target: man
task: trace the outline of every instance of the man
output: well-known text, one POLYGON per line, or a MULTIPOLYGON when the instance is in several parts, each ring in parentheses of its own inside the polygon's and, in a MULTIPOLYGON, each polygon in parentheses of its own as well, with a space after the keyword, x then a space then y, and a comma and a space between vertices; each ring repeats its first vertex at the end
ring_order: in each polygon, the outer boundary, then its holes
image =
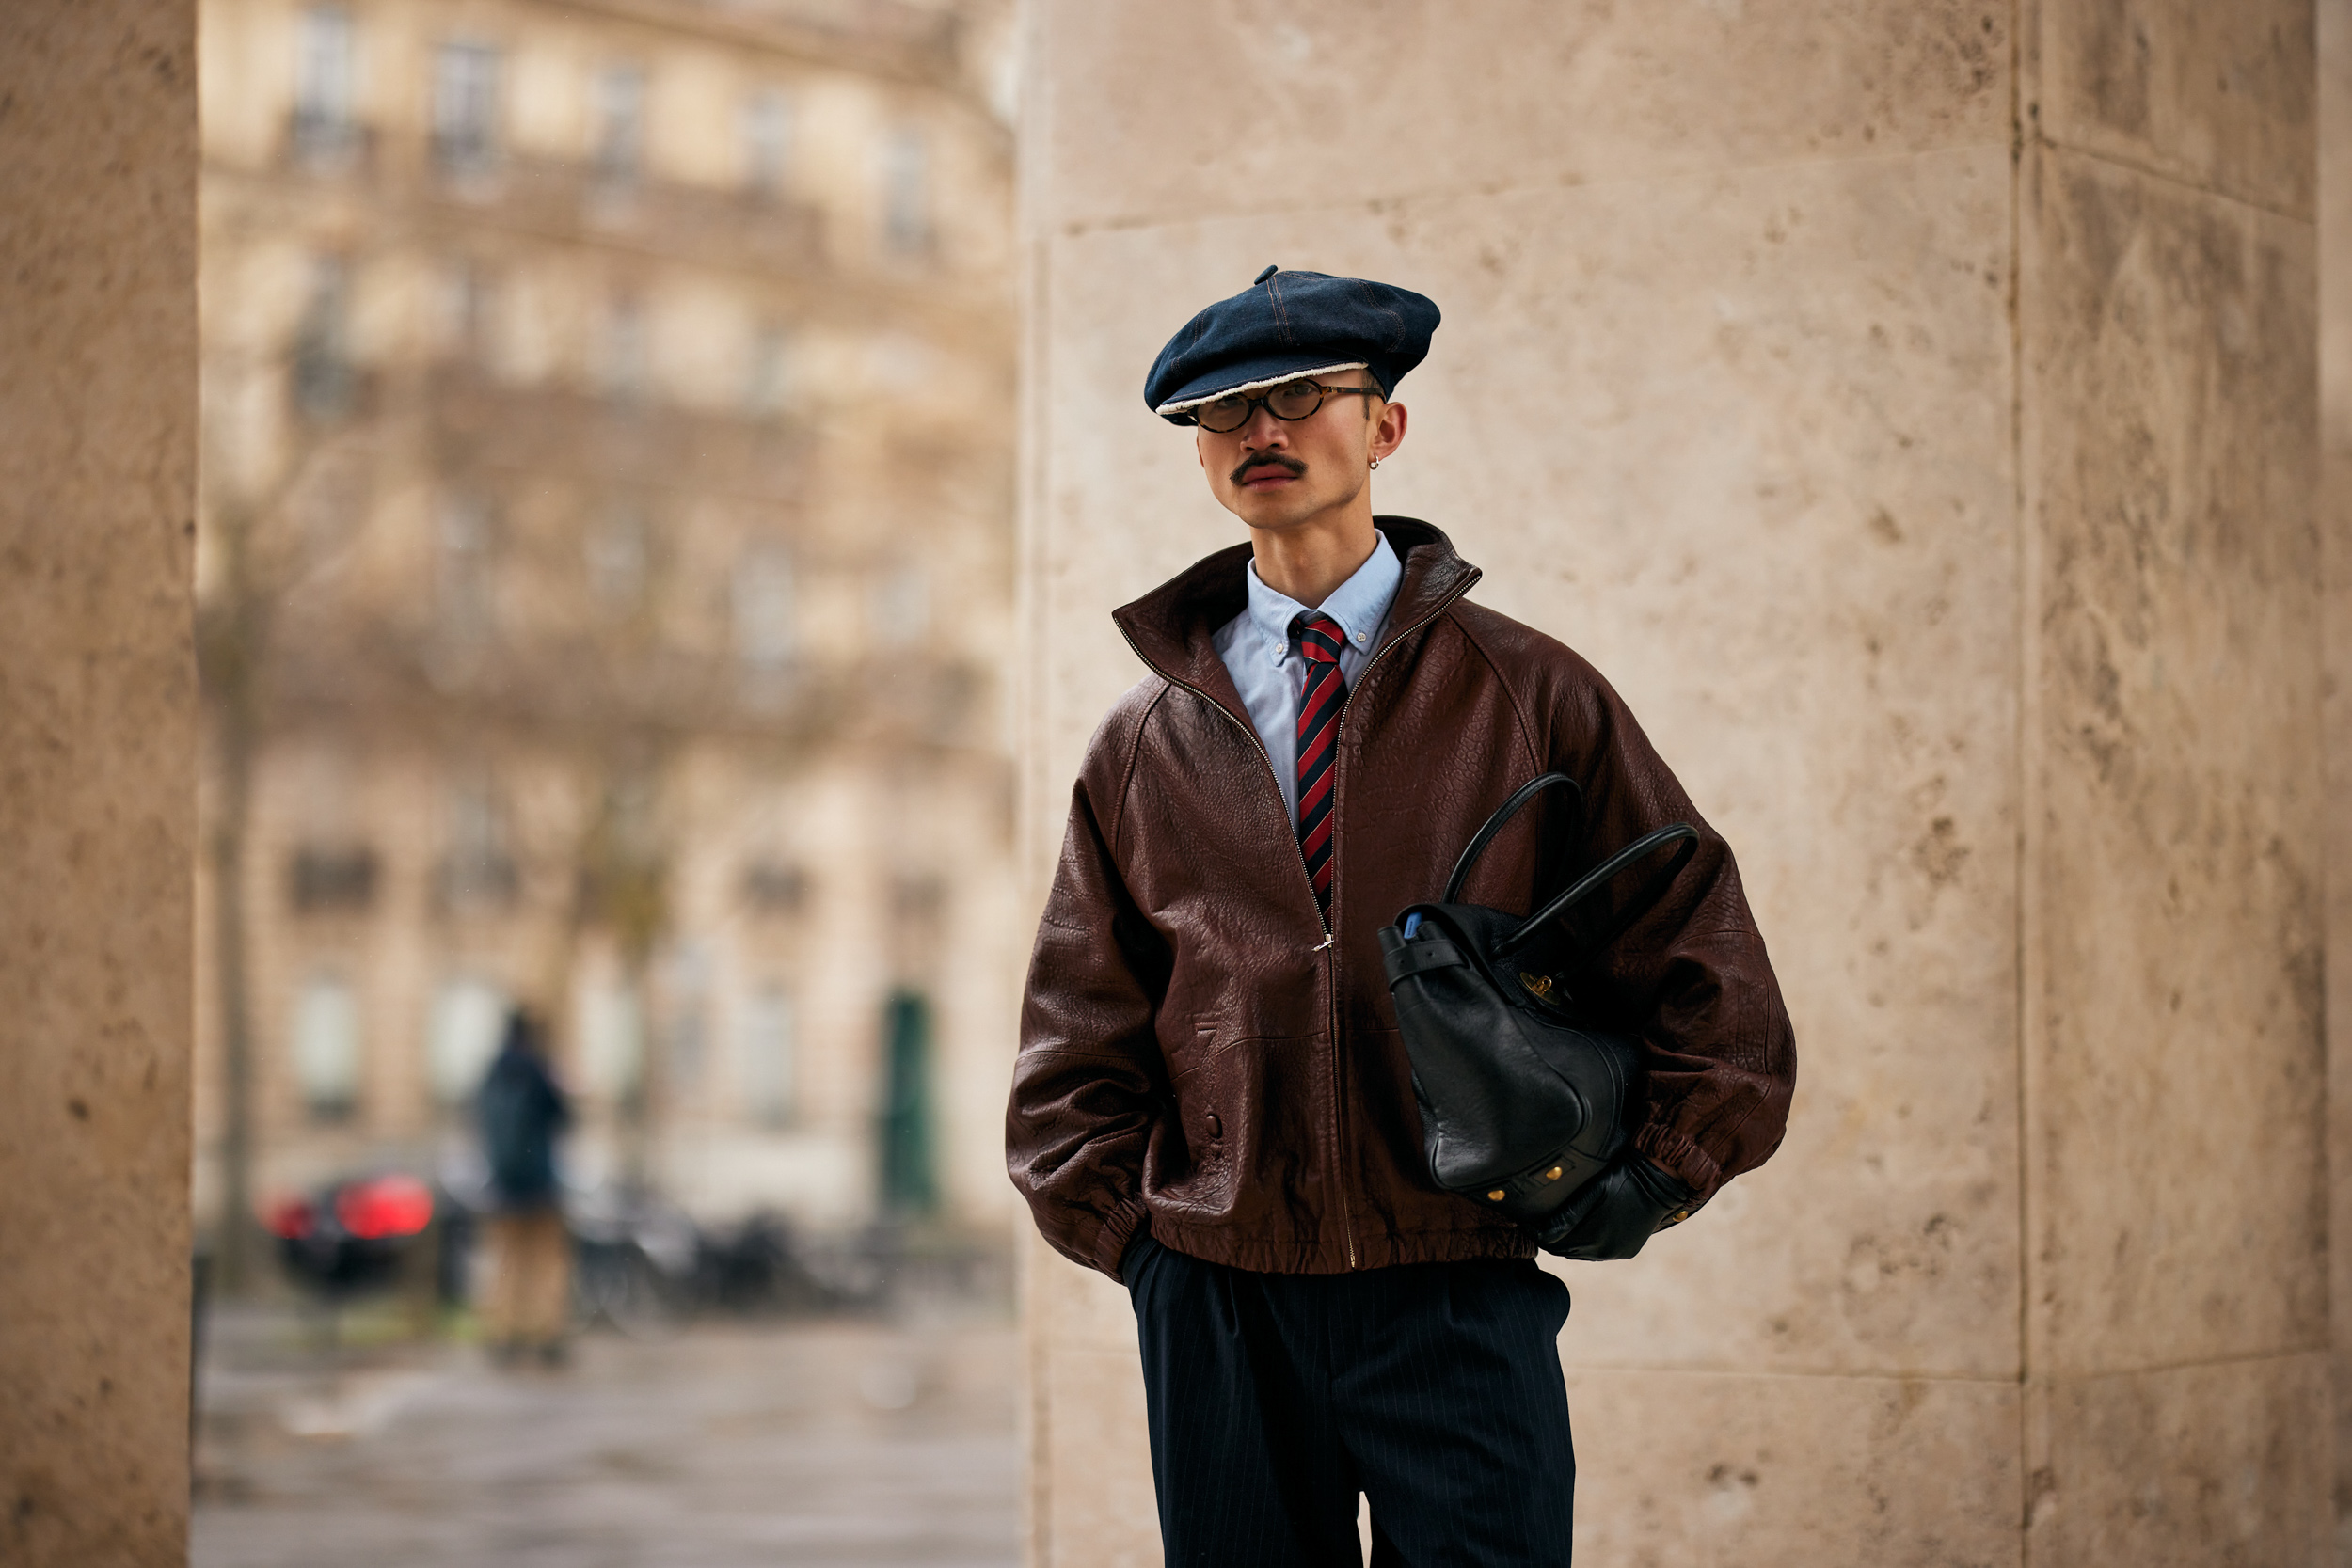
POLYGON ((477 1097, 477 1108, 496 1210, 485 1224, 494 1269, 485 1313, 485 1335, 497 1359, 509 1363, 533 1352, 549 1366, 564 1360, 570 1312, 570 1246, 554 1161, 555 1141, 570 1121, 569 1107, 548 1067, 542 1025, 531 1011, 517 1006, 509 1015, 503 1041, 477 1097))
POLYGON ((1581 998, 1643 1042, 1648 1073, 1629 1151, 1598 1182, 1591 1212, 1547 1245, 1573 1259, 1628 1258, 1778 1146, 1795 1073, 1790 1026, 1732 861, 1606 681, 1564 645, 1465 598, 1479 576, 1432 526, 1371 512, 1370 473, 1401 448, 1409 422, 1395 384, 1424 356, 1439 313, 1423 296, 1380 283, 1266 268, 1248 291, 1205 309, 1167 345, 1146 380, 1147 404, 1190 427, 1212 494, 1248 529, 1248 543, 1213 555, 1113 617, 1151 673, 1115 706, 1089 744, 1033 957, 1008 1122, 1009 1165, 1052 1245, 1129 1285, 1138 1323, 1164 1547, 1170 1564, 1356 1564, 1358 1493, 1370 1502, 1375 1564, 1565 1565, 1574 1471, 1557 1341, 1567 1292, 1533 1262, 1538 1238, 1499 1213, 1433 1185, 1375 933, 1407 904, 1436 898, 1470 834, 1521 784, 1552 769, 1578 780, 1587 804, 1576 843, 1565 814, 1521 813, 1481 860, 1462 897, 1522 912, 1573 872, 1671 821, 1699 828, 1699 850, 1657 903, 1597 960, 1581 998))

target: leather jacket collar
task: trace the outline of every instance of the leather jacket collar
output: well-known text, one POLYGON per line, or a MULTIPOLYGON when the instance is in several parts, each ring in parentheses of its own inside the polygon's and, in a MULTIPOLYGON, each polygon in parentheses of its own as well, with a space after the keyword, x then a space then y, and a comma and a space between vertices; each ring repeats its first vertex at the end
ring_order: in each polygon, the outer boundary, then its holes
MULTIPOLYGON (((1112 612, 1114 621, 1142 661, 1163 677, 1208 696, 1247 725, 1247 713, 1213 641, 1215 632, 1248 608, 1245 565, 1251 558, 1251 546, 1246 542, 1213 553, 1153 591, 1112 612)), ((1426 623, 1480 580, 1481 571, 1460 558, 1442 531, 1417 519, 1381 515, 1374 519, 1403 561, 1403 577, 1387 620, 1382 648, 1426 623)))

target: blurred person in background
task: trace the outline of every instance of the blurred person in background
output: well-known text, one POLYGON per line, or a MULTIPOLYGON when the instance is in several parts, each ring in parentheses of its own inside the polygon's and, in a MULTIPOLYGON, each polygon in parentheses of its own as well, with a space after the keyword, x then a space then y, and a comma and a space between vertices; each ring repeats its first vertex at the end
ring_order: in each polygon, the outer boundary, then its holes
POLYGON ((509 1014, 503 1041, 476 1099, 494 1208, 485 1226, 493 1271, 485 1314, 485 1336, 497 1359, 509 1364, 533 1353, 548 1366, 563 1362, 569 1318, 571 1253, 554 1160, 556 1140, 571 1121, 570 1104, 549 1069, 544 1026, 534 1013, 518 1006, 509 1014))

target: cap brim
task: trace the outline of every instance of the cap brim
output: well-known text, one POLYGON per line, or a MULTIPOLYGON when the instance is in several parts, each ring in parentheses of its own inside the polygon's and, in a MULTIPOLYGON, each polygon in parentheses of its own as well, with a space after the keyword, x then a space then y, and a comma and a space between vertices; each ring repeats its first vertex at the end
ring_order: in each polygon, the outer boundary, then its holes
POLYGON ((1369 368, 1364 360, 1329 364, 1282 368, 1271 373, 1263 373, 1263 367, 1251 367, 1243 373, 1258 372, 1252 378, 1216 386, 1205 390, 1188 388, 1183 395, 1158 405, 1153 412, 1164 418, 1179 416, 1223 397, 1235 394, 1248 395, 1270 388, 1296 379, 1369 368))

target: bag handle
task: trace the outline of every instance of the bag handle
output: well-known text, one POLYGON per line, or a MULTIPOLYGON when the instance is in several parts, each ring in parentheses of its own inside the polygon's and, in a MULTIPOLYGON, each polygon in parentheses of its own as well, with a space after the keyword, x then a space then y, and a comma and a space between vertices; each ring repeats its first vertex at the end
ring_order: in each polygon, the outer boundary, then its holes
MULTIPOLYGON (((1537 910, 1494 946, 1497 958, 1516 950, 1546 925, 1606 885, 1616 875, 1668 843, 1681 844, 1672 860, 1627 907, 1602 937, 1589 944, 1579 964, 1604 950, 1661 899, 1667 888, 1696 853, 1699 834, 1690 823, 1676 823, 1655 830, 1618 851, 1537 910)), ((1581 788, 1570 775, 1555 771, 1542 774, 1517 789, 1473 835, 1450 876, 1441 902, 1457 903, 1463 884, 1492 840, 1528 802, 1548 789, 1564 786, 1570 795, 1581 834, 1585 801, 1581 788)))
POLYGON ((1651 879, 1638 897, 1630 902, 1604 935, 1590 943, 1581 962, 1604 950, 1661 899, 1667 888, 1697 851, 1699 834, 1690 823, 1675 823, 1651 832, 1615 853, 1538 910, 1494 946, 1497 958, 1515 950, 1545 925, 1602 887, 1618 873, 1667 844, 1680 841, 1681 847, 1668 864, 1651 879))
POLYGON ((1549 787, 1565 786, 1572 799, 1580 837, 1584 806, 1582 791, 1575 780, 1564 772, 1548 772, 1520 786, 1480 828, 1457 860, 1440 902, 1456 903, 1464 882, 1492 840, 1527 802, 1549 787))

